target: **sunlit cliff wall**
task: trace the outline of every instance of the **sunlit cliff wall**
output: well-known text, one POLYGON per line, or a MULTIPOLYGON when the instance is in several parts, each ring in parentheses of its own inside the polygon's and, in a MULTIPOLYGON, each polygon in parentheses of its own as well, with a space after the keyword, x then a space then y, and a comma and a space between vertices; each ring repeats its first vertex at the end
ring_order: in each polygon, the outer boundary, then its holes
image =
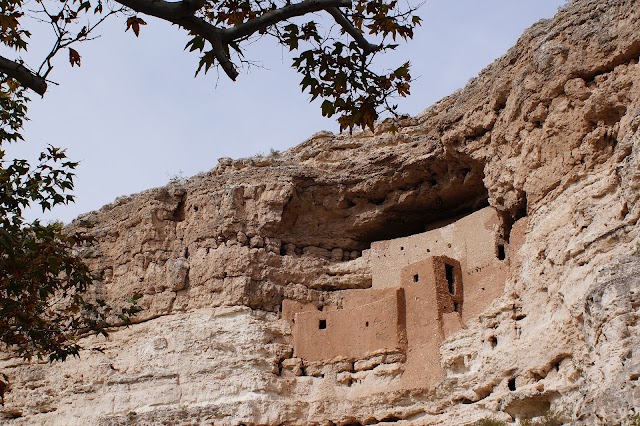
POLYGON ((542 21, 527 30, 515 46, 462 89, 414 117, 397 120, 398 133, 390 133, 391 122, 379 123, 374 133, 340 134, 321 133, 277 157, 241 160, 224 159, 209 173, 119 200, 75 221, 73 226, 98 238, 89 263, 105 277, 95 292, 116 303, 136 291, 144 294, 139 324, 111 331, 110 338, 84 338, 81 359, 53 365, 2 358, 0 367, 12 383, 1 408, 3 425, 221 424, 316 425, 377 423, 461 425, 489 416, 505 420, 543 415, 548 409, 561 411, 575 424, 621 424, 640 410, 640 325, 640 236, 640 9, 636 0, 575 0, 552 20, 542 21), (372 393, 367 390, 395 380, 394 367, 401 359, 368 359, 335 367, 329 378, 312 365, 282 365, 292 355, 291 328, 279 312, 284 299, 317 305, 340 304, 345 290, 372 286, 372 258, 366 254, 372 242, 413 235, 489 205, 500 211, 507 225, 526 217, 526 225, 516 230, 521 248, 510 256, 510 267, 503 292, 460 331, 447 338, 439 349, 443 380, 433 387, 372 393), (359 374, 357 384, 334 383, 342 373, 359 374))

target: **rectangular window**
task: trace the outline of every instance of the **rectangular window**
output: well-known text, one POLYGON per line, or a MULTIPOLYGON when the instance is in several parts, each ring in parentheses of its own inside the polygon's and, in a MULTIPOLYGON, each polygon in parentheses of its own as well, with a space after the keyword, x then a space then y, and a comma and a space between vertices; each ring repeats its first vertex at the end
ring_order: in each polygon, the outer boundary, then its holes
POLYGON ((326 329, 327 327, 327 323, 325 319, 320 319, 319 322, 319 329, 326 329))
POLYGON ((499 244, 498 247, 498 259, 501 260, 505 260, 506 256, 505 247, 503 244, 499 244))
POLYGON ((420 281, 419 280, 419 275, 417 274, 416 273, 413 277, 413 281, 416 282, 420 281))
POLYGON ((447 264, 445 264, 445 272, 446 278, 448 285, 448 290, 451 295, 455 294, 454 272, 454 266, 447 264))

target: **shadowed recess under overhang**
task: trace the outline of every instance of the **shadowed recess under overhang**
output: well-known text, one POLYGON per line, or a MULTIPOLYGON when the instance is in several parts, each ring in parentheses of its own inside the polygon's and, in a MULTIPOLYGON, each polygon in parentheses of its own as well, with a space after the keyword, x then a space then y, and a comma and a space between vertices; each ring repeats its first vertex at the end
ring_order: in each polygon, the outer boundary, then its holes
POLYGON ((371 242, 407 236, 450 223, 465 215, 488 206, 488 193, 483 181, 483 164, 466 157, 430 158, 408 164, 400 164, 397 168, 385 163, 386 170, 394 170, 391 174, 377 173, 379 163, 372 167, 371 174, 351 177, 349 182, 320 182, 307 179, 295 183, 294 194, 284 209, 280 226, 277 232, 284 243, 291 243, 301 246, 314 246, 330 249, 338 247, 348 250, 362 250, 370 247, 371 242))

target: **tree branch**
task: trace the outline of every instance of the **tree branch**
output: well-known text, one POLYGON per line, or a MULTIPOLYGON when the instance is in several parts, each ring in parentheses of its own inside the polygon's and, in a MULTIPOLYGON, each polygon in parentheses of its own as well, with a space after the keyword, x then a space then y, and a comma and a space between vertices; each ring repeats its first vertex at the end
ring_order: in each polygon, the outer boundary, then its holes
POLYGON ((120 3, 138 12, 173 22, 178 19, 191 16, 206 4, 206 0, 184 0, 177 2, 169 2, 162 0, 116 0, 120 3))
POLYGON ((367 54, 373 51, 379 47, 370 44, 338 9, 338 7, 351 7, 353 0, 304 0, 299 3, 287 5, 275 10, 269 11, 258 17, 230 28, 222 29, 193 14, 197 10, 203 5, 205 0, 184 0, 175 3, 162 0, 116 0, 120 3, 138 12, 166 20, 182 27, 204 38, 212 45, 214 55, 229 78, 235 81, 238 75, 238 71, 226 52, 228 44, 235 40, 248 37, 258 31, 266 29, 275 24, 297 16, 301 16, 318 11, 327 10, 342 27, 348 33, 356 40, 367 54))
POLYGON ((239 74, 237 70, 226 53, 224 47, 224 45, 220 37, 216 36, 210 40, 213 48, 213 52, 216 58, 227 75, 234 82, 239 74))
POLYGON ((229 78, 235 81, 239 73, 225 51, 221 35, 223 31, 199 17, 194 16, 193 13, 204 5, 205 0, 185 0, 176 3, 168 2, 161 0, 116 0, 120 3, 138 12, 157 17, 173 23, 203 37, 212 45, 214 55, 229 78))
POLYGON ((235 66, 231 61, 225 50, 225 43, 222 38, 222 30, 209 23, 203 19, 192 15, 192 16, 171 20, 170 21, 190 31, 203 37, 212 45, 214 54, 216 58, 227 75, 234 82, 239 74, 235 66))
POLYGON ((0 55, 0 72, 18 81, 21 85, 34 91, 43 97, 47 89, 47 85, 46 80, 42 77, 33 73, 22 64, 8 59, 0 55))
POLYGON ((186 11, 190 10, 192 15, 194 13, 206 5, 206 0, 182 0, 183 6, 182 6, 185 11, 186 11))
POLYGON ((301 16, 306 14, 339 7, 351 7, 353 1, 349 0, 305 0, 299 3, 293 4, 274 10, 268 12, 258 17, 228 29, 223 30, 223 40, 226 42, 249 36, 257 31, 265 29, 272 25, 294 17, 301 16))
POLYGON ((376 50, 379 46, 369 43, 362 34, 362 33, 358 31, 342 12, 336 7, 326 9, 328 13, 332 15, 337 23, 342 27, 345 32, 352 36, 355 41, 359 44, 366 54, 371 53, 376 50))

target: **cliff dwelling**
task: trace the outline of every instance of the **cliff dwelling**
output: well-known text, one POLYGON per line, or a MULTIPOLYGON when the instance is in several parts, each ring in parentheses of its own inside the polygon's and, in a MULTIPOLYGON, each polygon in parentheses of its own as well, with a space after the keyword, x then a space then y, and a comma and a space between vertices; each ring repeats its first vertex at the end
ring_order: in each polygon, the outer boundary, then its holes
POLYGON ((320 133, 278 156, 223 161, 210 172, 124 198, 75 220, 67 230, 89 234, 96 242, 85 251, 91 272, 104 277, 91 292, 115 308, 139 293, 141 311, 132 325, 109 328, 110 337, 83 335, 77 340, 83 351, 63 363, 20 359, 5 351, 0 358, 0 424, 9 426, 160 425, 282 425, 303 426, 529 424, 634 425, 640 416, 640 63, 640 9, 637 1, 572 0, 555 18, 535 23, 508 52, 460 90, 414 117, 375 124, 375 132, 320 133))
MULTIPOLYGON (((380 363, 370 362, 371 369, 388 360, 400 361, 400 386, 404 388, 431 387, 443 380, 444 371, 440 365, 440 344, 449 336, 465 327, 468 322, 476 317, 497 297, 502 294, 508 270, 508 249, 501 220, 495 208, 487 207, 440 228, 405 237, 373 243, 369 252, 372 278, 372 288, 345 291, 341 306, 325 306, 319 309, 314 304, 304 304, 291 300, 284 300, 282 314, 292 327, 294 357, 303 363, 322 364, 377 358, 380 363)), ((518 221, 513 230, 523 227, 518 221)))

